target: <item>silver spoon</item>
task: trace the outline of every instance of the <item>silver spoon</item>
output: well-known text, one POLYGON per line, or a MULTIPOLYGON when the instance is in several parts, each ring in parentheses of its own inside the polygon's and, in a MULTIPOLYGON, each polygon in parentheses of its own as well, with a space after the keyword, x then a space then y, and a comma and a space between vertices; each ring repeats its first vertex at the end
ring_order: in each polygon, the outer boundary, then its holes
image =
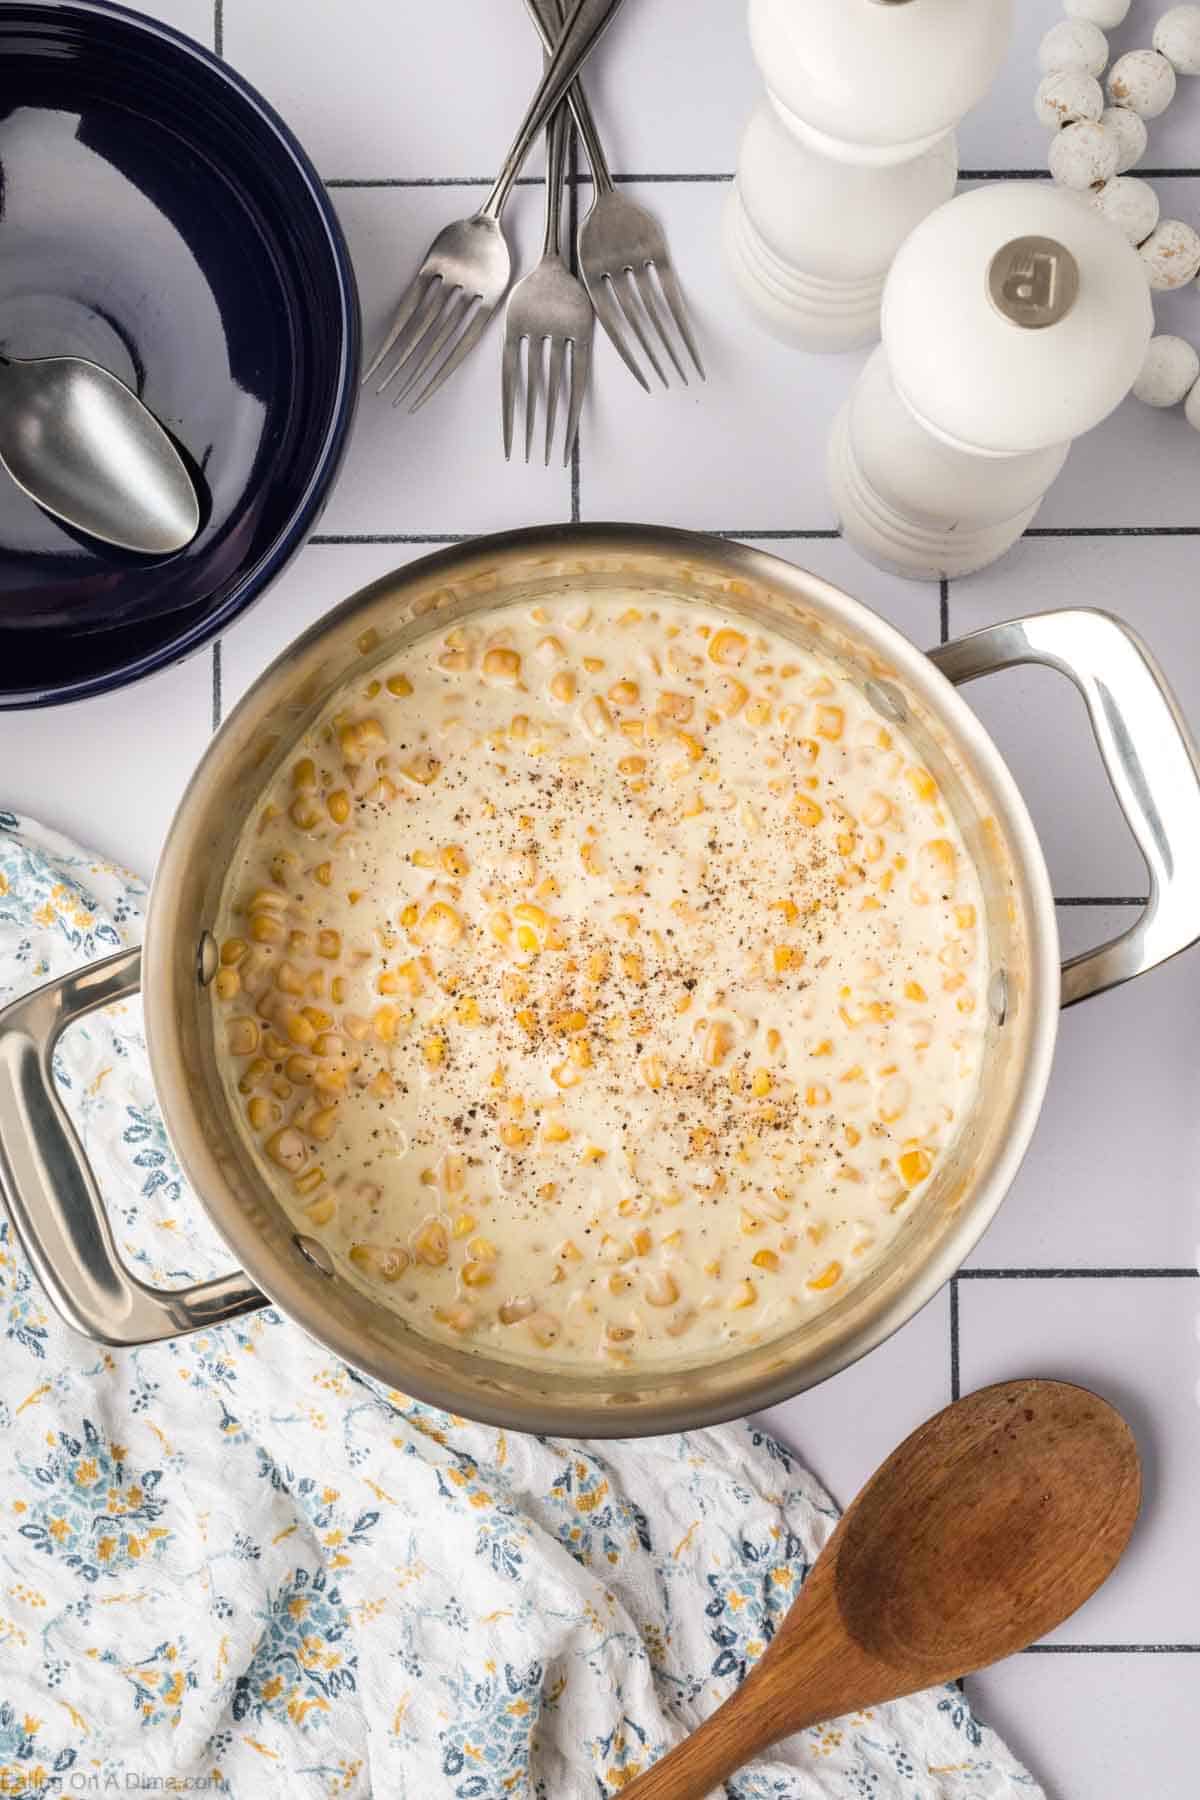
POLYGON ((164 555, 184 548, 199 530, 200 510, 194 482, 168 434, 130 388, 99 365, 76 356, 24 361, 0 359, 0 462, 18 486, 46 511, 85 534, 120 548, 148 555, 164 555))

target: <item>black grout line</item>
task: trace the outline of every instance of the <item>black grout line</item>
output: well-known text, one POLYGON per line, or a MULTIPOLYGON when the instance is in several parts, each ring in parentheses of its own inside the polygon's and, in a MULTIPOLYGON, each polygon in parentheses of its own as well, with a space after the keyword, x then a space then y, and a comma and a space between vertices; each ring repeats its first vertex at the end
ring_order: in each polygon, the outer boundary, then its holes
POLYGON ((950 621, 949 604, 950 588, 948 579, 944 577, 940 579, 939 588, 940 607, 939 612, 939 623, 940 641, 943 645, 948 643, 950 639, 950 621))
POLYGON ((413 544, 446 545, 468 542, 478 533, 406 533, 384 534, 316 534, 307 539, 310 546, 382 545, 389 544, 413 544))
POLYGON ((1075 527, 1043 528, 1034 527, 1027 530, 1023 536, 1032 539, 1051 539, 1080 537, 1103 538, 1174 537, 1200 535, 1200 526, 1192 525, 1174 526, 1075 527))
POLYGON ((952 1402, 957 1402, 961 1397, 959 1310, 958 1275, 950 1280, 949 1309, 950 1360, 950 1381, 952 1402))
POLYGON ((213 25, 213 41, 215 54, 219 57, 224 57, 224 0, 214 0, 213 25))
MULTIPOLYGON (((492 177, 451 177, 343 178, 324 178, 322 184, 329 190, 382 189, 410 189, 472 187, 491 188, 492 177)), ((544 187, 544 176, 520 176, 514 185, 544 187)))
POLYGON ((1200 1279, 1200 1271, 1193 1267, 1093 1268, 977 1268, 965 1267, 958 1271, 953 1280, 1105 1280, 1120 1279, 1193 1280, 1200 1279))
MULTIPOLYGON (((323 184, 330 189, 362 189, 462 187, 490 187, 494 178, 488 175, 464 176, 371 177, 328 177, 323 184)), ((613 174, 613 182, 657 185, 718 185, 731 183, 735 179, 733 171, 625 171, 613 174)), ((1044 168, 1013 168, 1009 169, 962 169, 958 178, 964 181, 1051 180, 1050 172, 1044 168)), ((1138 175, 1145 179, 1195 179, 1200 177, 1200 168, 1138 169, 1138 175)), ((572 188, 593 185, 590 171, 575 169, 567 178, 572 188)), ((221 36, 223 0, 215 0, 215 38, 221 36)), ((523 185, 540 185, 542 177, 519 177, 523 185)))
POLYGON ((1056 906, 1069 907, 1102 906, 1123 906, 1144 908, 1148 903, 1148 896, 1067 896, 1054 898, 1056 906))
MULTIPOLYGON (((469 187, 491 188, 493 176, 347 177, 323 178, 323 185, 330 189, 344 190, 363 189, 403 189, 469 187)), ((614 183, 677 184, 729 184, 734 178, 732 172, 626 172, 612 174, 614 183)), ((565 178, 572 191, 578 187, 592 185, 591 173, 576 168, 565 178)), ((543 178, 523 176, 517 179, 519 185, 543 186, 543 178)))
POLYGON ((835 528, 793 529, 750 529, 738 528, 713 530, 709 535, 722 538, 770 541, 837 541, 842 534, 835 528))
POLYGON ((1117 1655, 1124 1654, 1141 1655, 1200 1654, 1200 1643, 1157 1643, 1061 1644, 1046 1644, 1028 1646, 1021 1654, 1028 1655, 1117 1655))
POLYGON ((222 720, 222 640, 218 638, 212 645, 212 686, 211 731, 216 732, 222 720))

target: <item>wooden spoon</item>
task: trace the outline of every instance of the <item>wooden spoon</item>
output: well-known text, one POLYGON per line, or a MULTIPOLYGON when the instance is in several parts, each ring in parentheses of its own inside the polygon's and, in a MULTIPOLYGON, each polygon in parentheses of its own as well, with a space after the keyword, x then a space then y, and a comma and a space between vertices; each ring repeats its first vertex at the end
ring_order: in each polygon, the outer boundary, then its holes
POLYGON ((1111 1573, 1128 1543, 1140 1506, 1142 1474, 1130 1427, 1111 1406, 1083 1388, 1030 1379, 999 1384, 960 1400, 924 1424, 893 1453, 846 1512, 768 1649, 740 1689, 690 1737, 623 1791, 622 1800, 704 1800, 722 1781, 773 1743, 799 1730, 952 1680, 1026 1648, 1077 1610, 1111 1573))

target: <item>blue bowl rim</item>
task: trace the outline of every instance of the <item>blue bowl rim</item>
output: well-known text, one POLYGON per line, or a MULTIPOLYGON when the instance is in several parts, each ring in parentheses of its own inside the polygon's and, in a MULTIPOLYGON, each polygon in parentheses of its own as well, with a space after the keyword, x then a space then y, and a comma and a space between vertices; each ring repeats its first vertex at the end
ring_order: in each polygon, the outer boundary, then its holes
MULTIPOLYGON (((335 403, 311 477, 289 523, 227 595, 221 606, 179 635, 116 668, 54 687, 0 692, 0 711, 29 709, 65 703, 113 692, 188 657, 214 639, 260 597, 303 542, 320 512, 345 451, 357 403, 361 324, 356 278, 340 221, 316 168, 290 127, 262 95, 221 57, 175 28, 110 0, 14 0, 68 16, 116 18, 152 39, 163 40, 226 83, 273 133, 307 189, 321 223, 337 277, 339 314, 328 329, 338 332, 341 347, 335 403)), ((0 2, 0 21, 7 8, 0 2)))

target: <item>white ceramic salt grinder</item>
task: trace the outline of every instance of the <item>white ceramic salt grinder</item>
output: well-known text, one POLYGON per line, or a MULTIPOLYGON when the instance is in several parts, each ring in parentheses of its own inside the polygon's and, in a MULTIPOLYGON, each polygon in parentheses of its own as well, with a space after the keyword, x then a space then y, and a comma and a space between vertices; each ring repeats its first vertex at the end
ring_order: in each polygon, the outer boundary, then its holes
POLYGON ((1153 329, 1153 314, 1142 260, 1118 231, 1071 192, 1040 182, 1006 182, 960 195, 919 224, 894 260, 884 294, 881 341, 833 427, 827 471, 843 536, 873 563, 916 580, 965 575, 990 564, 1020 538, 1066 459, 1072 439, 1107 416, 1130 391, 1142 368, 1153 329))
POLYGON ((749 0, 751 43, 768 92, 744 133, 736 178, 722 221, 725 256, 739 289, 760 323, 782 340, 810 350, 840 350, 875 341, 884 279, 896 250, 917 223, 953 193, 957 174, 956 125, 992 83, 1011 36, 1013 0, 803 0, 749 0))

